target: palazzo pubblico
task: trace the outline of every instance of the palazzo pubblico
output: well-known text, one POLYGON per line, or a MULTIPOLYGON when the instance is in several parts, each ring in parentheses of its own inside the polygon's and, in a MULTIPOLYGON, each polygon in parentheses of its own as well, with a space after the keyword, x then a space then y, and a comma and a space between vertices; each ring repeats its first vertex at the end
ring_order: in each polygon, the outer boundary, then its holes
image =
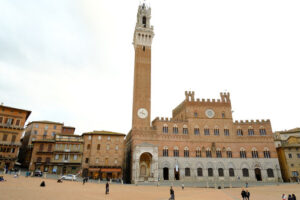
POLYGON ((281 174, 273 137, 271 124, 269 120, 233 121, 230 93, 220 93, 220 99, 201 99, 195 98, 195 93, 191 91, 185 92, 185 98, 172 112, 172 118, 164 118, 158 117, 151 121, 151 46, 154 35, 153 28, 150 24, 151 14, 151 8, 145 4, 141 4, 138 9, 137 18, 133 41, 135 53, 134 82, 132 124, 132 128, 126 138, 126 151, 125 178, 132 183, 158 181, 173 181, 177 180, 190 181, 235 181, 239 180, 246 181, 276 181, 281 178, 281 174))

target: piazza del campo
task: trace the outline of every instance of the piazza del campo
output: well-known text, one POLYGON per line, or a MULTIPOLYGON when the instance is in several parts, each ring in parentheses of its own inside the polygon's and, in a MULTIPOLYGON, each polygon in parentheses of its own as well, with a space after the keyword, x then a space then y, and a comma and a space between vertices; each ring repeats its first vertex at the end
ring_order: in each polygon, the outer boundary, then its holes
POLYGON ((77 199, 162 199, 172 199, 172 190, 176 198, 184 200, 225 199, 231 200, 244 199, 266 200, 271 199, 281 199, 283 194, 293 194, 300 197, 299 175, 300 171, 300 127, 282 131, 273 131, 270 119, 240 120, 233 119, 233 111, 230 92, 220 92, 218 99, 209 98, 201 100, 194 91, 178 91, 182 96, 182 100, 177 106, 173 108, 171 117, 159 117, 151 118, 151 109, 157 105, 151 105, 151 83, 156 80, 151 76, 152 62, 152 43, 156 38, 154 28, 151 22, 151 5, 146 2, 141 2, 138 6, 136 17, 136 23, 133 36, 134 60, 132 119, 131 128, 128 133, 122 133, 110 131, 86 131, 79 135, 75 134, 76 124, 69 126, 51 119, 43 119, 32 121, 26 120, 36 111, 16 107, 8 102, 0 105, 0 178, 0 199, 64 199, 68 198, 77 199), (241 197, 241 190, 250 191, 251 197, 241 197), (104 189, 109 183, 110 192, 105 194, 104 189), (46 183, 45 189, 40 187, 41 181, 46 183), (71 181, 67 181, 67 176, 73 177, 71 181))

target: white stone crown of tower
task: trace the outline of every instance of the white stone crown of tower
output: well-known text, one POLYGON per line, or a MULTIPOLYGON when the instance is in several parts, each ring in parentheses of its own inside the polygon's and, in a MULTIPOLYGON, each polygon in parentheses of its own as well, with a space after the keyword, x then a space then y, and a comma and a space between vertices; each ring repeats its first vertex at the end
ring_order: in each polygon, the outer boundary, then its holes
POLYGON ((151 9, 149 5, 148 6, 145 2, 141 4, 140 3, 138 10, 137 16, 137 20, 134 34, 133 43, 134 47, 136 47, 138 45, 147 46, 151 46, 153 37, 154 37, 153 26, 152 27, 150 23, 151 15, 151 9))

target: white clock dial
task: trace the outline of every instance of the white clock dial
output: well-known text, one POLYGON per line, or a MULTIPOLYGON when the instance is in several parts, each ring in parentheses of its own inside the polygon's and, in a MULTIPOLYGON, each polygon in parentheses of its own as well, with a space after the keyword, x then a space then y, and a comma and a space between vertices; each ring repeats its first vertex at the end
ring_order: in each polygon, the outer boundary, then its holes
POLYGON ((215 112, 211 109, 207 109, 205 112, 206 116, 209 118, 213 118, 215 114, 215 112))
POLYGON ((148 114, 148 111, 144 108, 140 108, 137 113, 138 117, 142 119, 143 119, 147 118, 148 114))

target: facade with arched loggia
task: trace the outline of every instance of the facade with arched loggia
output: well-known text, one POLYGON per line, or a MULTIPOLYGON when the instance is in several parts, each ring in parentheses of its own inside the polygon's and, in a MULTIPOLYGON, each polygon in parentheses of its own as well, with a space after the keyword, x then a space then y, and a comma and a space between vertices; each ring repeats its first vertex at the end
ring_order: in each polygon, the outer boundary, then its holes
POLYGON ((208 182, 225 181, 276 181, 281 180, 281 176, 270 120, 233 121, 230 93, 220 93, 220 99, 203 99, 195 98, 195 93, 191 91, 186 91, 184 100, 177 107, 173 109, 171 118, 157 117, 151 123, 151 47, 154 34, 153 27, 150 23, 151 15, 151 8, 145 4, 141 4, 138 9, 137 18, 133 41, 135 53, 134 80, 132 123, 132 128, 126 137, 125 144, 126 153, 125 176, 126 181, 132 183, 158 181, 204 181, 208 182))

